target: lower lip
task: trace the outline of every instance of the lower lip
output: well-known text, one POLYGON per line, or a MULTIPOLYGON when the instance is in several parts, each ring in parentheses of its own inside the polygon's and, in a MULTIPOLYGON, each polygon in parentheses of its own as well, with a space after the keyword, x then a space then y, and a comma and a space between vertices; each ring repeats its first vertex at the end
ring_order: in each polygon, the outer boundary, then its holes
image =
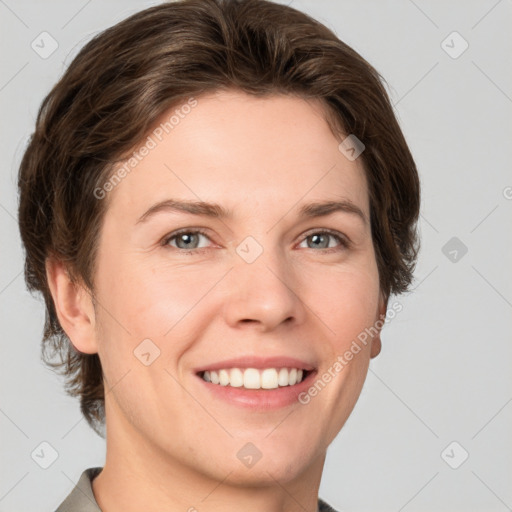
POLYGON ((311 372, 299 383, 291 386, 287 386, 270 389, 256 389, 252 390, 241 387, 224 386, 205 381, 200 375, 195 375, 212 395, 233 405, 254 410, 273 410, 288 406, 299 402, 299 395, 305 392, 310 387, 314 377, 317 374, 316 370, 311 372))

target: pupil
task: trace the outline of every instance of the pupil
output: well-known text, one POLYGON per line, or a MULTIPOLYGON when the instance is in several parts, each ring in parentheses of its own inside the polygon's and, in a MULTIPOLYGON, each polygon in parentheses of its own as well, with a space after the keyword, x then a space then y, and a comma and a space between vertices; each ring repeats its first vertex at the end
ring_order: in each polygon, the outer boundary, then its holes
POLYGON ((182 234, 181 237, 181 241, 184 241, 186 245, 190 245, 191 239, 192 239, 194 235, 188 234, 182 234))
MULTIPOLYGON (((327 238, 320 235, 316 234, 317 235, 313 235, 313 239, 314 243, 316 243, 315 240, 318 240, 322 238, 327 238)), ((321 245, 323 244, 317 244, 317 246, 321 245)), ((325 245, 324 243, 323 245, 325 245)))

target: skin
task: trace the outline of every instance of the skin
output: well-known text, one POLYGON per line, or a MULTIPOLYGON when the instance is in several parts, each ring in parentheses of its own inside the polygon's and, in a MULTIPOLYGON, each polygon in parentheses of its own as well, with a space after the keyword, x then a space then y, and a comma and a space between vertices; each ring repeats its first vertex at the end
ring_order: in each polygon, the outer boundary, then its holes
POLYGON ((70 282, 62 262, 48 260, 47 271, 60 322, 78 351, 99 354, 105 377, 107 448, 105 468, 93 482, 93 492, 103 512, 158 511, 316 511, 319 487, 327 448, 347 420, 361 392, 371 358, 381 351, 380 335, 375 336, 307 405, 297 403, 273 411, 255 412, 211 398, 192 371, 194 367, 245 354, 286 355, 315 362, 321 376, 365 329, 377 323, 388 306, 381 295, 370 225, 346 211, 314 219, 299 219, 298 207, 310 201, 350 199, 370 219, 368 191, 361 158, 351 162, 337 149, 340 140, 329 130, 322 102, 281 95, 257 98, 235 91, 223 91, 197 97, 198 104, 137 166, 107 197, 109 203, 100 237, 95 282, 96 308, 89 293, 70 282), (211 201, 233 210, 233 219, 217 219, 164 210, 137 224, 139 217, 157 202, 168 198, 211 201), (204 228, 208 234, 192 241, 193 254, 185 254, 179 238, 163 245, 164 237, 181 228, 204 228), (141 363, 132 352, 147 337, 159 348, 161 354, 149 367, 141 363), (250 235, 262 246, 263 253, 250 265, 236 253, 237 246, 250 235), (249 441, 261 451, 263 457, 249 469, 235 455, 249 441), (328 236, 324 246, 313 243, 311 235, 326 229, 336 230, 353 243, 348 249, 335 238, 328 236))

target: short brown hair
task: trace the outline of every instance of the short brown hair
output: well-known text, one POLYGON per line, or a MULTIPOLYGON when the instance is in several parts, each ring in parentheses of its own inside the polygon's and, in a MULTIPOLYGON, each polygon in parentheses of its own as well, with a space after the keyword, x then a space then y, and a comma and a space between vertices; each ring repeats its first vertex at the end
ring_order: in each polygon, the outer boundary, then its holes
POLYGON ((382 294, 388 301, 390 293, 399 294, 409 290, 419 248, 416 226, 420 203, 420 186, 416 166, 394 114, 382 78, 377 71, 330 30, 309 16, 290 7, 265 0, 181 0, 152 7, 135 14, 96 36, 82 49, 44 100, 39 111, 34 132, 22 160, 19 173, 19 223, 22 240, 26 250, 25 277, 29 290, 42 292, 47 307, 42 346, 42 360, 51 367, 63 369, 68 395, 79 396, 82 413, 96 433, 104 426, 104 394, 102 369, 98 355, 83 354, 76 350, 60 326, 47 280, 45 264, 51 255, 65 262, 71 277, 83 283, 93 295, 95 258, 102 219, 108 203, 94 196, 95 187, 109 178, 116 162, 120 162, 142 141, 157 118, 168 109, 192 96, 221 89, 236 89, 259 97, 279 93, 321 100, 327 109, 331 130, 339 135, 354 134, 366 147, 362 155, 369 191, 371 228, 382 294))

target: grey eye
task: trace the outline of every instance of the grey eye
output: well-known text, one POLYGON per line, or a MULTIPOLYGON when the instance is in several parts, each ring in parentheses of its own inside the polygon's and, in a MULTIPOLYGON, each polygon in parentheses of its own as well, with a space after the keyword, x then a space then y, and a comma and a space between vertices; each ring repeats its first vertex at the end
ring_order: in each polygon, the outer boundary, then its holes
POLYGON ((333 236, 329 234, 312 234, 314 235, 310 235, 306 238, 311 240, 313 244, 313 247, 327 248, 329 244, 329 237, 333 236))
POLYGON ((200 242, 200 237, 208 238, 205 234, 199 231, 195 230, 190 230, 172 234, 165 241, 165 245, 170 245, 179 249, 189 250, 198 249, 198 245, 200 242), (175 244, 170 242, 174 242, 175 240, 175 244))

